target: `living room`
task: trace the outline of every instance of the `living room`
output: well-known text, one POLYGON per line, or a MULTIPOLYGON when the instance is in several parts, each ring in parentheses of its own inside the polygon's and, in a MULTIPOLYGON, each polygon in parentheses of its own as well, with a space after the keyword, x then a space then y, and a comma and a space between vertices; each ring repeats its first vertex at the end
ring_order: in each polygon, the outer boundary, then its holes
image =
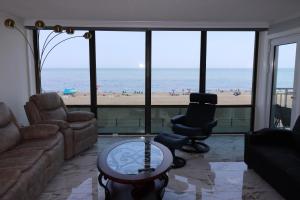
POLYGON ((4 0, 0 12, 0 83, 1 101, 0 132, 1 140, 0 167, 1 199, 215 199, 298 199, 300 186, 299 180, 298 139, 299 125, 296 121, 300 113, 299 69, 300 19, 299 2, 267 1, 195 2, 140 2, 92 1, 88 3, 78 1, 42 2, 36 1, 4 0), (116 166, 132 159, 137 163, 142 162, 144 169, 133 170, 132 165, 124 170, 116 166), (128 149, 120 157, 118 149, 128 149), (210 117, 204 128, 198 126, 210 117), (151 176, 145 180, 144 174, 151 176))

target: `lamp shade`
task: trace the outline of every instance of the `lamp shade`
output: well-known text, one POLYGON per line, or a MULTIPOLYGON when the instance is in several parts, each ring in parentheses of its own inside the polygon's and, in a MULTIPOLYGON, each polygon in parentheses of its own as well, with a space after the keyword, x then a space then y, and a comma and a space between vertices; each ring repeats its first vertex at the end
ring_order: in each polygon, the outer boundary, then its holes
POLYGON ((7 18, 9 19, 7 19, 4 21, 4 25, 8 28, 14 28, 15 26, 15 21, 11 19, 7 18))
POLYGON ((59 25, 55 25, 53 28, 54 32, 59 33, 61 33, 63 31, 63 27, 59 25))
POLYGON ((86 39, 91 39, 92 38, 92 34, 88 32, 84 33, 83 37, 86 39))
POLYGON ((35 28, 38 29, 43 29, 45 27, 45 23, 43 21, 39 20, 35 22, 35 28))
POLYGON ((70 27, 67 27, 66 29, 66 33, 69 34, 74 34, 74 29, 70 27))

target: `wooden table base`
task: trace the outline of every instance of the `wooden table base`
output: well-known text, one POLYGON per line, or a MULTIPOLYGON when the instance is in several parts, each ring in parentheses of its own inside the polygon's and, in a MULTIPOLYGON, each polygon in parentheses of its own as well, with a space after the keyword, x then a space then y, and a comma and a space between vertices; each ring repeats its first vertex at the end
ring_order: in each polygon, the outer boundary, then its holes
POLYGON ((108 180, 106 184, 104 185, 105 184, 99 182, 101 186, 105 188, 106 192, 105 191, 106 200, 151 200, 161 200, 164 194, 164 192, 165 188, 168 183, 168 176, 164 175, 162 178, 152 181, 141 184, 136 185, 128 184, 123 184, 115 182, 108 180))

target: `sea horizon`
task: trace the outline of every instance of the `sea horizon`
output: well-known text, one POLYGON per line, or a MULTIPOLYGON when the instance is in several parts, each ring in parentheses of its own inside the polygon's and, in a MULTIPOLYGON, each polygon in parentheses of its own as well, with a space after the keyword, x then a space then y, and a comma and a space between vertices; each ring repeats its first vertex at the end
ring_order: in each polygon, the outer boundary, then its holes
MULTIPOLYGON (((145 69, 141 68, 97 68, 96 72, 98 92, 107 93, 121 93, 125 91, 129 93, 140 92, 145 92, 145 69)), ((198 68, 158 68, 152 67, 152 92, 181 92, 184 90, 195 91, 199 91, 199 79, 200 77, 198 68)), ((42 87, 44 91, 54 91, 61 92, 67 88, 73 88, 80 92, 90 92, 90 77, 89 68, 44 68, 42 71, 42 87)), ((252 91, 252 80, 253 68, 239 68, 235 67, 227 68, 215 68, 207 68, 206 73, 206 87, 208 91, 230 91, 235 90, 248 91, 252 91)), ((278 87, 287 88, 292 85, 292 80, 284 78, 286 77, 290 77, 293 72, 292 68, 286 68, 282 69, 279 69, 281 76, 278 77, 278 87)))

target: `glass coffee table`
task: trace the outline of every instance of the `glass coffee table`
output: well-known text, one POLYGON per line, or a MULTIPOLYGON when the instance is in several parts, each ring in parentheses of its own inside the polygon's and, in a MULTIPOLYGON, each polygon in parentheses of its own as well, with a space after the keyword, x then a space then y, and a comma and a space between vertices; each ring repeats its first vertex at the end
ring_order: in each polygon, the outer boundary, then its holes
POLYGON ((168 183, 167 171, 171 168, 173 159, 172 155, 169 149, 163 145, 146 138, 147 139, 132 140, 128 140, 116 143, 111 146, 98 155, 97 167, 100 173, 98 179, 99 183, 105 190, 105 199, 127 199, 125 200, 134 199, 162 199, 164 192, 164 190, 168 183), (107 180, 105 184, 103 180, 107 180))

